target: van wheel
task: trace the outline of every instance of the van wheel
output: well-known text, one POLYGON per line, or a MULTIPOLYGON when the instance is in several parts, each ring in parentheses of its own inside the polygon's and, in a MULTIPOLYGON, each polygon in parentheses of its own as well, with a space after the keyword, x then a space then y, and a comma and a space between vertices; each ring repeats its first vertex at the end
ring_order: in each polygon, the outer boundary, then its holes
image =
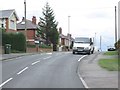
POLYGON ((75 54, 75 52, 72 53, 75 54))
POLYGON ((89 56, 91 53, 91 51, 89 51, 88 54, 89 56))
POLYGON ((91 51, 91 53, 92 55, 94 51, 91 51))

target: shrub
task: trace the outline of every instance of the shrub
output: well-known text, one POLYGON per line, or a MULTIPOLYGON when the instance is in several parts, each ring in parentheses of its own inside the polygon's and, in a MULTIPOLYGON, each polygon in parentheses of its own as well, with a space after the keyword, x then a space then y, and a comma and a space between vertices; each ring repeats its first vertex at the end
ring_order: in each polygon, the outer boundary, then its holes
POLYGON ((42 44, 38 46, 41 48, 52 48, 52 47, 44 44, 42 44))
POLYGON ((13 50, 20 51, 24 51, 25 53, 26 49, 26 39, 23 33, 3 33, 2 38, 2 45, 5 46, 5 44, 11 44, 11 49, 13 50))

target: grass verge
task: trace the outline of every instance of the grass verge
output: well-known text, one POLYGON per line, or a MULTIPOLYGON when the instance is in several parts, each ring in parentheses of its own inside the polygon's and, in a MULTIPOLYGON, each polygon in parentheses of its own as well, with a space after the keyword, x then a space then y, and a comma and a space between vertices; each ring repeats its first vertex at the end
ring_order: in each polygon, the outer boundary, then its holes
POLYGON ((120 70, 120 63, 118 61, 118 59, 100 59, 99 62, 98 62, 101 67, 106 69, 110 71, 116 71, 120 70), (117 64, 119 63, 119 65, 117 64))
POLYGON ((116 51, 108 51, 103 54, 105 55, 118 55, 118 52, 116 51))

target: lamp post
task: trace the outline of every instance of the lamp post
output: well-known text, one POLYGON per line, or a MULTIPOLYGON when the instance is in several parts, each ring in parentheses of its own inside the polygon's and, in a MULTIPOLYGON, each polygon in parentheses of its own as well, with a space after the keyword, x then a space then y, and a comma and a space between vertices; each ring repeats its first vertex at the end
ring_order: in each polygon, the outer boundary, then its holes
POLYGON ((68 50, 70 50, 70 17, 72 16, 68 16, 68 50))
POLYGON ((26 53, 27 51, 27 33, 26 20, 26 0, 24 0, 24 10, 25 22, 25 31, 26 43, 26 53))
POLYGON ((115 44, 117 41, 117 20, 116 9, 116 5, 115 7, 115 44))

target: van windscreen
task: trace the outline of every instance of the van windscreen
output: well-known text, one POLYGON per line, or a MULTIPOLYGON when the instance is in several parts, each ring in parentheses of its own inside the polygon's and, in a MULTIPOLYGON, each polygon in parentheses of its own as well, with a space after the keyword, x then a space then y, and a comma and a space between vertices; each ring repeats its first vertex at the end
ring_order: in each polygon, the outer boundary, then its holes
POLYGON ((75 42, 78 43, 90 43, 90 39, 88 38, 75 38, 75 42))

